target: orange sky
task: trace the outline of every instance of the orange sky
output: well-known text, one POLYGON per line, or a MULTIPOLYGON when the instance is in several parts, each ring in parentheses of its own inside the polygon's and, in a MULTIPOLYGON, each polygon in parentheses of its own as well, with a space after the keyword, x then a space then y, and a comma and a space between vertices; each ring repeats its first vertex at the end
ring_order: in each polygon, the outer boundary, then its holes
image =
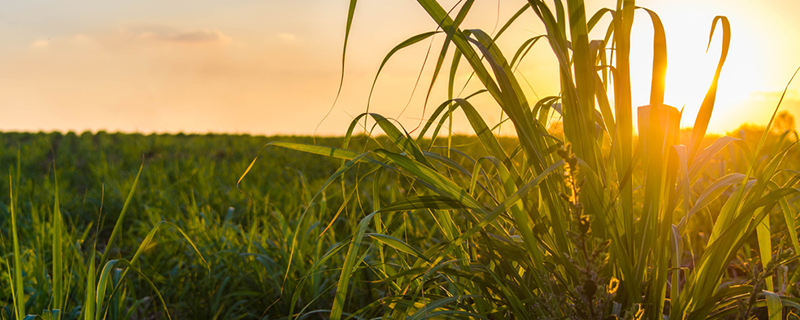
MULTIPOLYGON (((54 1, 24 1, 0 4, 0 130, 48 130, 151 132, 217 132, 263 134, 311 134, 330 108, 337 89, 347 0, 245 0, 210 2, 186 1, 118 1, 80 0, 67 3, 54 1)), ((717 133, 732 130, 742 122, 765 123, 791 73, 800 63, 800 44, 796 35, 800 25, 791 15, 800 11, 799 1, 782 0, 770 1, 721 0, 705 1, 640 1, 636 4, 658 11, 667 29, 669 56, 666 102, 679 108, 685 104, 684 125, 690 126, 717 62, 719 42, 715 41, 709 54, 704 53, 713 15, 728 15, 733 33, 730 53, 722 74, 717 105, 709 129, 717 133)), ((396 44, 414 34, 434 29, 435 25, 413 0, 360 1, 352 32, 343 95, 317 133, 328 135, 343 135, 352 117, 364 111, 371 81, 384 55, 396 44)), ((398 119, 411 129, 423 115, 422 100, 432 62, 427 65, 421 85, 404 113, 427 48, 428 42, 400 53, 385 68, 374 94, 370 110, 398 119)), ((634 105, 647 104, 649 91, 649 65, 652 29, 646 15, 638 12, 632 40, 640 45, 633 50, 634 105)), ((557 94, 555 61, 545 42, 541 42, 522 66, 519 73, 530 83, 531 97, 557 94)), ((478 0, 464 26, 492 31, 499 15, 501 23, 525 2, 519 1, 478 0)), ((528 12, 500 44, 509 56, 524 39, 544 32, 533 12, 528 12)), ((793 84, 782 108, 800 116, 800 85, 793 84)), ((499 121, 499 109, 489 102, 478 106, 489 122, 499 121)), ((590 1, 587 6, 590 13, 603 6, 614 6, 614 1, 590 1)), ((444 97, 441 89, 431 99, 425 117, 444 97)), ((467 121, 457 121, 455 131, 467 132, 467 121)), ((441 1, 446 6, 458 1, 441 1)))

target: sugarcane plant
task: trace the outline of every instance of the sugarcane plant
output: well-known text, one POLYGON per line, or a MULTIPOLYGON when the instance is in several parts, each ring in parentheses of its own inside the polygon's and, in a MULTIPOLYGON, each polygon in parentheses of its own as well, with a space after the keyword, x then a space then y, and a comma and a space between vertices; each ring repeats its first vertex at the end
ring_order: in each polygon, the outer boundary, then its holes
MULTIPOLYGON (((664 27, 657 13, 635 5, 634 0, 618 0, 614 8, 604 8, 588 16, 582 0, 553 1, 529 0, 494 34, 461 26, 475 1, 463 0, 449 11, 435 0, 417 0, 438 26, 436 30, 415 35, 397 45, 386 55, 377 74, 396 52, 440 34, 444 36, 430 84, 429 92, 449 59, 448 95, 414 136, 396 122, 369 111, 353 119, 341 148, 274 141, 271 145, 343 159, 340 168, 319 191, 352 172, 373 176, 372 208, 367 209, 350 239, 329 249, 321 261, 347 248, 329 315, 335 320, 343 316, 388 318, 573 319, 696 319, 752 316, 756 309, 766 307, 771 319, 800 306, 800 301, 791 294, 798 272, 787 267, 797 256, 795 188, 800 176, 781 169, 781 162, 794 144, 786 133, 777 137, 769 133, 780 103, 756 146, 749 146, 740 139, 726 136, 712 141, 705 139, 731 37, 729 19, 719 15, 711 21, 709 47, 721 31, 721 56, 688 138, 681 139, 681 110, 664 103, 667 45, 664 27), (630 62, 632 21, 637 10, 642 10, 654 27, 650 104, 633 109, 630 62), (520 85, 518 66, 534 44, 549 43, 558 64, 560 95, 533 100, 520 85), (519 146, 506 148, 470 100, 477 95, 489 95, 513 127, 519 146), (530 9, 539 18, 547 33, 525 40, 509 58, 495 42, 530 9), (488 155, 472 156, 451 145, 453 114, 463 113, 488 155), (361 274, 371 274, 383 297, 358 310, 347 309, 352 278, 361 274), (369 131, 378 127, 388 139, 376 139, 382 146, 368 150, 352 150, 348 147, 356 129, 363 125, 369 131), (465 61, 471 78, 480 82, 481 89, 463 96, 455 94, 456 74, 465 61), (741 153, 746 160, 739 171, 721 169, 717 154, 726 149, 741 153), (753 268, 752 278, 732 279, 727 270, 740 263, 753 268), (429 221, 429 228, 404 228, 407 218, 429 221), (602 39, 590 39, 590 31, 604 30, 602 39), (786 223, 785 233, 778 234, 773 223, 786 223), (767 139, 779 139, 769 151, 764 148, 767 139), (388 184, 394 199, 380 196, 388 184), (609 16, 611 22, 602 30, 599 22, 609 16), (557 121, 563 122, 563 132, 552 129, 557 121), (784 277, 772 276, 781 269, 790 274, 784 277), (704 227, 698 220, 714 223, 704 227), (749 253, 753 243, 756 255, 749 253)), ((294 297, 285 297, 293 302, 290 318, 323 311, 303 308, 294 297)), ((356 0, 350 1, 342 65, 355 10, 356 0)), ((315 267, 305 268, 303 280, 316 274, 315 267)), ((339 214, 322 224, 332 225, 339 214)))

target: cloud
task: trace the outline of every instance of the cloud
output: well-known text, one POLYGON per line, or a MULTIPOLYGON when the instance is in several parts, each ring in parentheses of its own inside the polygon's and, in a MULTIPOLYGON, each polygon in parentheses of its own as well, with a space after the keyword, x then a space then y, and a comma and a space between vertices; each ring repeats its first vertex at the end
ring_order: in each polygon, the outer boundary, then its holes
POLYGON ((31 48, 36 49, 44 49, 48 47, 49 47, 50 42, 48 40, 44 39, 34 41, 31 45, 31 48))
POLYGON ((779 102, 781 103, 779 109, 788 111, 796 116, 800 116, 800 91, 793 89, 786 90, 785 96, 783 91, 757 91, 750 94, 743 104, 748 108, 745 110, 754 110, 753 108, 757 108, 756 110, 764 110, 769 112, 764 112, 765 117, 767 117, 765 121, 769 119, 767 116, 772 114, 772 112, 779 102))
POLYGON ((768 121, 770 116, 780 101, 779 109, 788 111, 796 115, 800 115, 800 91, 793 89, 788 89, 784 95, 783 90, 777 91, 755 91, 749 94, 747 98, 741 101, 739 104, 741 108, 742 122, 750 122, 754 120, 745 115, 750 113, 755 110, 759 110, 759 114, 764 118, 763 122, 768 121), (783 99, 781 100, 782 95, 783 99))
POLYGON ((287 33, 281 33, 277 35, 279 36, 278 37, 285 41, 290 42, 297 40, 298 38, 295 34, 287 33))
POLYGON ((169 42, 182 43, 198 43, 221 42, 226 42, 231 40, 221 32, 217 30, 193 30, 191 31, 185 31, 174 33, 163 34, 151 33, 144 33, 140 35, 143 38, 169 42))
POLYGON ((180 29, 161 26, 147 26, 145 27, 138 27, 127 29, 123 29, 120 33, 125 37, 132 40, 137 40, 161 43, 182 44, 226 44, 232 42, 231 38, 219 30, 215 29, 180 29))
MULTIPOLYGON (((750 100, 761 101, 778 101, 783 94, 783 91, 755 91, 750 94, 749 97, 750 100)), ((800 100, 800 93, 798 90, 788 89, 784 97, 784 100, 800 100)))

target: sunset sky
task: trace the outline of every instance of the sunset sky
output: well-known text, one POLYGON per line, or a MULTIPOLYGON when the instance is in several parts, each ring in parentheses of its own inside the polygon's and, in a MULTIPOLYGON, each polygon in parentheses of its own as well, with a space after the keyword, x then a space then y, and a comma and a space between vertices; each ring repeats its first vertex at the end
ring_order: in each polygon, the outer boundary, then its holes
MULTIPOLYGON (((331 107, 337 87, 348 0, 116 1, 85 0, 67 1, 4 1, 0 9, 0 131, 49 131, 198 132, 269 134, 311 134, 331 107)), ((661 16, 667 32, 669 64, 665 102, 679 108, 685 105, 683 126, 691 126, 718 59, 720 42, 716 36, 707 55, 705 51, 712 19, 716 15, 727 15, 732 24, 732 42, 728 60, 722 72, 716 109, 709 129, 720 134, 745 122, 766 123, 787 81, 800 63, 800 21, 793 16, 800 11, 800 1, 711 0, 707 1, 674 0, 670 1, 637 1, 637 5, 653 9, 661 16)), ((352 31, 342 96, 316 133, 326 135, 343 135, 352 118, 365 110, 370 86, 382 58, 393 46, 412 35, 435 29, 435 24, 415 1, 382 0, 359 2, 352 31)), ((404 113, 430 42, 425 42, 398 54, 386 67, 376 87, 370 110, 392 117, 411 129, 444 99, 443 90, 433 95, 424 115, 422 105, 433 62, 427 64, 419 88, 404 113)), ((639 11, 632 38, 636 46, 632 53, 634 106, 648 104, 652 30, 648 16, 639 11)), ((558 94, 555 60, 546 42, 540 42, 518 71, 530 85, 530 99, 558 94)), ((479 0, 463 26, 492 31, 522 5, 523 1, 479 0)), ((500 44, 509 57, 524 40, 545 31, 533 12, 529 10, 500 44)), ((800 117, 800 83, 793 83, 782 108, 800 117)), ((486 101, 478 107, 488 121, 499 121, 499 109, 486 101)), ((615 1, 589 1, 589 16, 602 6, 614 7, 615 1)), ((461 120, 454 130, 466 133, 469 124, 461 120)), ((433 53, 444 37, 435 37, 433 53)), ((446 6, 458 1, 441 1, 446 6)), ((462 72, 461 83, 469 76, 462 72)))

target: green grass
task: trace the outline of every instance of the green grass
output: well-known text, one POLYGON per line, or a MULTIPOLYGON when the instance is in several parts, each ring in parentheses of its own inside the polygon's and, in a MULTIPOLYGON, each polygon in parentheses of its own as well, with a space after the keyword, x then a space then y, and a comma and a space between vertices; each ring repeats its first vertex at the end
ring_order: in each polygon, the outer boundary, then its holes
MULTIPOLYGON (((0 301, 5 301, 0 318, 12 319, 19 313, 45 316, 57 309, 61 319, 115 319, 168 317, 158 296, 160 292, 173 319, 198 319, 275 318, 290 314, 291 306, 316 310, 332 305, 335 282, 346 251, 342 250, 365 207, 372 207, 371 195, 342 191, 338 181, 312 203, 313 195, 337 169, 340 162, 319 156, 273 148, 259 151, 269 141, 313 142, 310 137, 264 137, 209 135, 159 135, 117 134, 0 133, 0 166, 10 169, 11 180, 0 189, 7 196, 0 198, 0 231, 3 237, 0 301), (259 153, 251 173, 237 186, 237 181, 259 153), (13 292, 22 292, 21 298, 14 298, 13 292)), ((363 306, 380 296, 375 285, 366 285, 356 291, 365 295, 352 303, 363 306)), ((344 186, 373 182, 371 177, 347 176, 344 186)), ((465 137, 454 140, 470 150, 480 146, 473 139, 465 137)), ((318 144, 342 145, 342 138, 316 138, 318 144)), ((365 139, 357 136, 351 144, 362 149, 365 139)), ((515 142, 511 139, 504 140, 507 147, 515 142)))
MULTIPOLYGON (((444 8, 434 0, 419 0, 420 5, 440 27, 401 42, 385 56, 384 64, 398 51, 428 39, 443 41, 428 92, 440 74, 447 79, 449 100, 442 101, 414 136, 398 123, 372 112, 357 116, 341 138, 110 134, 0 133, 0 167, 8 168, 8 183, 0 183, 0 233, 3 238, 0 279, 1 318, 88 319, 309 319, 375 318, 540 319, 719 319, 781 318, 800 312, 797 226, 798 198, 797 133, 776 131, 748 128, 724 137, 706 135, 731 36, 729 22, 722 16, 711 21, 710 41, 721 36, 722 56, 692 129, 680 129, 681 111, 663 103, 667 62, 665 32, 657 15, 626 0, 590 15, 579 0, 549 3, 530 0, 494 35, 462 25, 474 1, 462 1, 454 8, 444 8), (653 78, 649 105, 639 107, 634 120, 630 81, 630 32, 635 9, 654 26, 653 78), (532 100, 521 87, 516 67, 533 45, 549 45, 558 61, 561 95, 532 100), (501 48, 494 42, 523 18, 536 16, 548 32, 510 48, 501 48), (518 138, 500 138, 470 100, 477 95, 491 96, 518 138), (467 72, 483 89, 460 96, 454 92, 458 72, 467 72), (463 113, 475 135, 455 137, 449 129, 455 113, 463 113), (381 135, 355 135, 360 126, 380 129, 381 135), (589 40, 591 29, 606 31, 603 39, 589 40)), ((356 13, 355 0, 349 5, 346 40, 356 13)))
MULTIPOLYGON (((528 250, 515 234, 500 235, 478 229, 466 243, 473 245, 476 261, 450 259, 434 270, 427 266, 451 239, 467 232, 473 217, 457 214, 466 208, 462 203, 434 193, 409 197, 427 187, 381 165, 378 171, 365 166, 345 172, 344 186, 336 180, 314 201, 310 201, 342 163, 338 160, 276 148, 262 152, 237 190, 235 185, 263 144, 311 143, 311 138, 226 136, 190 136, 103 134, 2 134, 1 163, 11 167, 12 194, 0 201, 7 214, 15 207, 15 215, 6 215, 0 224, 4 239, 2 300, 7 302, 0 317, 13 318, 22 301, 26 313, 46 316, 54 311, 53 257, 63 256, 62 319, 167 317, 151 281, 163 298, 172 319, 284 318, 289 315, 328 316, 353 234, 363 225, 362 251, 363 259, 360 266, 353 268, 343 312, 380 316, 390 303, 424 317, 426 309, 386 293, 419 283, 423 285, 467 276, 487 288, 499 288, 485 278, 488 268, 499 268, 504 260, 512 263, 528 250), (62 254, 54 255, 53 239, 56 207, 62 216, 62 254), (359 220, 379 208, 382 225, 359 224, 359 220), (484 240, 493 245, 495 257, 474 244, 484 240), (17 230, 20 254, 13 254, 13 232, 17 230), (126 258, 137 268, 123 277, 125 262, 126 258), (128 155, 145 154, 144 167, 128 155), (109 241, 119 220, 122 224, 110 247, 109 241), (99 282, 123 285, 115 289, 112 284, 96 292, 99 282), (58 207, 56 201, 54 172, 58 173, 58 207), (24 293, 23 299, 13 300, 12 290, 24 293), (57 171, 53 170, 52 148, 56 150, 57 171), (113 265, 100 263, 105 252, 113 265), (458 270, 464 264, 472 274, 458 270), (123 219, 119 218, 130 195, 123 219), (6 200, 19 198, 16 206, 6 200), (20 269, 20 282, 13 279, 20 269), (294 256, 289 263, 294 242, 294 256)), ((488 169, 502 165, 502 161, 492 160, 478 137, 453 137, 450 159, 446 158, 445 140, 422 154, 465 186, 484 204, 496 200, 480 196, 486 190, 502 191, 513 186, 501 183, 488 169), (474 163, 468 154, 479 158, 474 163)), ((712 210, 698 212, 688 223, 687 252, 701 252, 704 245, 700 233, 711 234, 709 219, 722 205, 724 187, 707 206, 712 210)), ((363 136, 351 140, 352 149, 375 149, 379 143, 389 149, 380 153, 404 163, 388 137, 381 136, 365 146, 363 136)), ((723 151, 706 172, 710 176, 737 168, 739 154, 723 151)), ((743 263, 758 263, 757 251, 741 251, 732 264, 741 273, 735 280, 745 282, 752 279, 743 263)), ((783 238, 785 248, 790 243, 783 217, 773 215, 772 230, 776 245, 783 238)), ((518 153, 515 139, 498 138, 495 147, 509 154, 518 153)), ((769 149, 780 149, 779 136, 771 136, 765 143, 769 149)), ((342 145, 343 138, 317 139, 317 144, 342 145)), ((515 209, 505 213, 494 209, 497 219, 515 219, 515 209)), ((451 307, 458 299, 439 296, 443 307, 451 307)), ((793 277, 796 264, 789 264, 785 276, 793 277)), ((480 300, 480 295, 463 294, 463 299, 480 300)), ((543 252, 543 268, 553 267, 543 252)), ((490 221, 484 228, 490 229, 503 224, 490 221)), ((331 151, 318 145, 309 151, 331 151)), ((340 157, 360 153, 341 151, 340 157)), ((759 133, 748 128, 747 137, 759 133)), ((757 248, 757 241, 749 241, 751 248, 757 248)), ((799 156, 791 150, 787 157, 799 156)), ((510 172, 496 173, 508 177, 510 172)))
MULTIPOLYGON (((715 36, 722 37, 719 64, 688 139, 680 141, 682 111, 663 103, 667 57, 665 30, 658 15, 627 0, 588 16, 582 0, 548 2, 529 0, 518 12, 532 10, 546 29, 546 38, 559 64, 561 95, 532 102, 518 81, 515 67, 523 53, 541 37, 533 38, 508 51, 517 52, 511 62, 494 41, 521 16, 515 15, 494 35, 461 26, 475 1, 463 1, 450 9, 433 0, 419 0, 420 4, 445 35, 430 84, 429 93, 447 58, 452 59, 448 86, 451 99, 441 103, 420 134, 423 138, 432 126, 434 139, 454 112, 464 112, 488 156, 459 152, 456 147, 437 153, 422 140, 379 115, 366 113, 353 120, 347 138, 359 121, 371 119, 392 141, 375 149, 320 148, 295 143, 275 145, 343 159, 342 167, 332 178, 343 176, 350 170, 368 168, 368 174, 396 175, 412 182, 412 188, 397 191, 392 200, 378 204, 361 220, 349 244, 329 318, 342 319, 357 286, 352 284, 363 269, 377 273, 386 293, 367 308, 354 309, 359 317, 404 318, 436 317, 516 319, 567 318, 575 319, 638 318, 700 319, 722 317, 749 318, 757 308, 766 306, 770 318, 781 318, 783 310, 800 307, 787 276, 798 251, 794 203, 799 175, 781 165, 794 143, 784 134, 764 149, 778 108, 755 146, 727 137, 703 144, 715 104, 716 90, 732 36, 727 18, 719 16, 712 20, 708 45, 715 36), (639 108, 633 120, 630 79, 630 31, 636 9, 644 10, 654 29, 650 104, 639 108), (468 98, 480 94, 489 95, 514 128, 520 144, 509 156, 468 98), (482 89, 463 98, 453 96, 457 69, 462 60, 468 64, 471 78, 480 82, 482 89), (589 41, 589 33, 604 16, 612 16, 603 39, 589 41), (429 227, 408 228, 407 219, 430 220, 429 227), (563 132, 549 132, 553 119, 563 122, 563 132), (719 159, 719 152, 725 148, 739 156, 719 159), (742 277, 730 271, 733 267, 747 270, 742 277), (633 132, 633 121, 638 121, 638 135, 633 132)), ((385 62, 397 51, 431 36, 430 32, 410 37, 387 54, 385 62)), ((347 25, 354 19, 356 1, 351 1, 347 25)))

